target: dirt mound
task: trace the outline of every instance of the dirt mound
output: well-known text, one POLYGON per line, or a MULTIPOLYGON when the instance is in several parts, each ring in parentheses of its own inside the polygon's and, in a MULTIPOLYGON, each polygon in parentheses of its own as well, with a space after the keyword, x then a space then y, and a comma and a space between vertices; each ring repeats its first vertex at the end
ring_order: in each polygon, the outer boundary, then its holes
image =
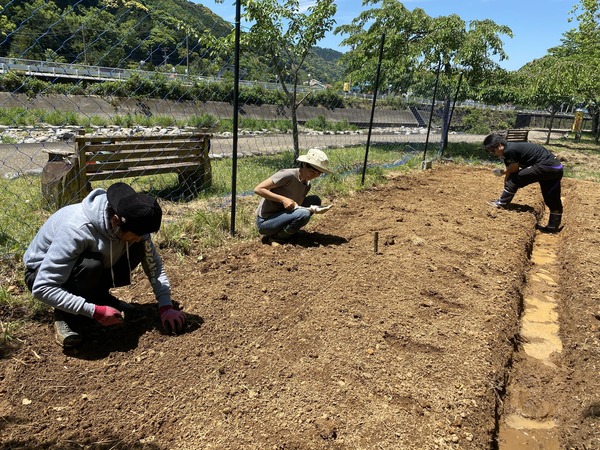
MULTIPOLYGON (((148 283, 141 277, 134 287, 117 293, 136 306, 123 329, 95 329, 79 352, 65 353, 51 340, 50 322, 29 324, 23 331, 21 345, 0 361, 0 448, 185 449, 213 448, 226 449, 443 448, 492 449, 504 391, 518 337, 524 279, 535 234, 534 225, 542 205, 537 185, 521 190, 509 211, 491 209, 485 202, 500 193, 501 182, 484 169, 449 165, 407 175, 398 175, 386 185, 334 202, 333 210, 317 218, 291 246, 271 247, 257 241, 223 248, 198 258, 164 254, 174 293, 193 323, 186 335, 171 337, 161 334, 155 303, 148 283), (377 255, 374 250, 374 234, 379 235, 377 255)), ((562 377, 555 382, 552 394, 563 406, 557 411, 563 442, 578 448, 598 448, 598 415, 593 406, 600 392, 597 369, 600 359, 597 321, 591 310, 598 307, 598 219, 596 211, 600 193, 598 184, 567 181, 564 188, 566 226, 560 236, 562 300, 561 327, 565 342, 562 377)))

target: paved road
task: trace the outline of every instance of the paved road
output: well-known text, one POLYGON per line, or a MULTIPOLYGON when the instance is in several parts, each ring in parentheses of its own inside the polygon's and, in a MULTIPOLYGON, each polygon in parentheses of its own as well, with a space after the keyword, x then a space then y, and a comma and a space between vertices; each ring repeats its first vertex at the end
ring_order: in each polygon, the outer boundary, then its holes
MULTIPOLYGON (((28 144, 0 144, 0 176, 9 176, 14 174, 31 173, 40 173, 48 158, 47 151, 73 149, 72 144, 65 142, 28 144)), ((291 134, 263 134, 255 136, 239 136, 238 141, 238 155, 269 153, 293 149, 291 134)), ((367 133, 361 134, 310 135, 304 134, 300 135, 299 140, 301 151, 313 147, 344 147, 367 144, 367 133)), ((386 143, 424 143, 426 139, 426 134, 383 134, 373 133, 371 137, 371 144, 386 143)), ((214 137, 211 142, 211 156, 216 157, 220 155, 231 156, 233 145, 233 138, 214 137)), ((449 137, 450 142, 482 142, 484 135, 452 134, 449 137)), ((440 138, 440 134, 432 133, 429 138, 429 149, 433 150, 437 148, 440 138)), ((542 131, 531 131, 530 140, 543 142, 546 133, 542 131)), ((553 137, 559 137, 558 131, 553 137)))

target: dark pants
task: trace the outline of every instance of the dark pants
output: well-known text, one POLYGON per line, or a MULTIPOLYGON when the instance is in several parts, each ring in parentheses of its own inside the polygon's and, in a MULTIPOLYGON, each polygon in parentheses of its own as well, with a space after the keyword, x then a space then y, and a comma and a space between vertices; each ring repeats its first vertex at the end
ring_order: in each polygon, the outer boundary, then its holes
MULTIPOLYGON (((91 303, 103 305, 111 302, 112 298, 109 294, 109 288, 124 286, 131 284, 130 272, 141 263, 144 253, 144 245, 142 241, 129 246, 129 260, 126 253, 113 265, 112 270, 104 268, 102 262, 102 256, 96 252, 85 252, 80 255, 68 279, 63 287, 66 291, 84 298, 91 303)), ((31 292, 38 271, 27 269, 25 273, 25 284, 31 292)))
POLYGON ((544 202, 552 212, 562 213, 563 209, 561 198, 561 180, 563 176, 563 170, 562 166, 551 166, 537 164, 520 170, 516 173, 510 175, 505 182, 503 197, 507 192, 512 198, 519 188, 524 187, 535 182, 539 182, 544 202))

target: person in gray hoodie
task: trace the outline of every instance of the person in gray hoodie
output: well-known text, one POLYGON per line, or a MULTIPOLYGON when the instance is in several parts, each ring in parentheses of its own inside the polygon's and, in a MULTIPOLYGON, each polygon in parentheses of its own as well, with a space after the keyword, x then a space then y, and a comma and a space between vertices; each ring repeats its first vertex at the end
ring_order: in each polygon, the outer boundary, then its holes
POLYGON ((81 203, 63 207, 53 214, 42 226, 30 244, 23 257, 25 268, 25 282, 35 298, 54 308, 54 325, 56 341, 65 348, 78 346, 82 343, 81 322, 76 316, 83 316, 95 320, 105 326, 121 324, 124 318, 122 311, 129 306, 110 295, 110 288, 131 285, 131 271, 141 263, 157 300, 162 324, 169 334, 183 332, 187 320, 184 313, 173 308, 170 285, 161 260, 149 234, 158 231, 161 225, 162 211, 156 199, 144 193, 137 193, 126 183, 115 183, 107 189, 95 189, 85 197, 81 203))

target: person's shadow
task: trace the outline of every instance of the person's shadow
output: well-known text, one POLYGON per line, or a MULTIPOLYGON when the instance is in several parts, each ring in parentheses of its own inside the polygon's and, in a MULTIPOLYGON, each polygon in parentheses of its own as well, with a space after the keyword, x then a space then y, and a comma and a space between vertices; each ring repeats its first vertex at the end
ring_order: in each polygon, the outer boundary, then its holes
POLYGON ((513 203, 511 203, 505 207, 507 210, 514 211, 520 213, 530 213, 535 215, 536 211, 535 208, 525 204, 513 203))
POLYGON ((314 247, 327 246, 342 245, 349 242, 346 238, 340 236, 315 232, 300 231, 293 236, 290 240, 289 243, 296 246, 305 247, 314 247))
POLYGON ((513 202, 509 204, 504 208, 492 208, 487 212, 488 216, 496 217, 496 212, 503 210, 510 211, 520 214, 524 213, 533 215, 536 220, 536 222, 540 220, 541 215, 536 209, 529 205, 525 204, 521 204, 513 202))
MULTIPOLYGON (((65 355, 87 360, 96 360, 104 358, 114 352, 128 352, 138 347, 140 337, 150 331, 158 330, 162 334, 167 334, 162 325, 156 304, 147 304, 129 303, 127 308, 124 312, 124 320, 122 325, 105 327, 91 319, 87 319, 78 327, 83 338, 82 344, 76 348, 68 348, 62 349, 65 355)), ((170 337, 175 338, 194 332, 199 329, 204 321, 200 316, 194 314, 186 313, 187 324, 184 332, 170 337)), ((174 308, 179 308, 174 301, 174 308)))

